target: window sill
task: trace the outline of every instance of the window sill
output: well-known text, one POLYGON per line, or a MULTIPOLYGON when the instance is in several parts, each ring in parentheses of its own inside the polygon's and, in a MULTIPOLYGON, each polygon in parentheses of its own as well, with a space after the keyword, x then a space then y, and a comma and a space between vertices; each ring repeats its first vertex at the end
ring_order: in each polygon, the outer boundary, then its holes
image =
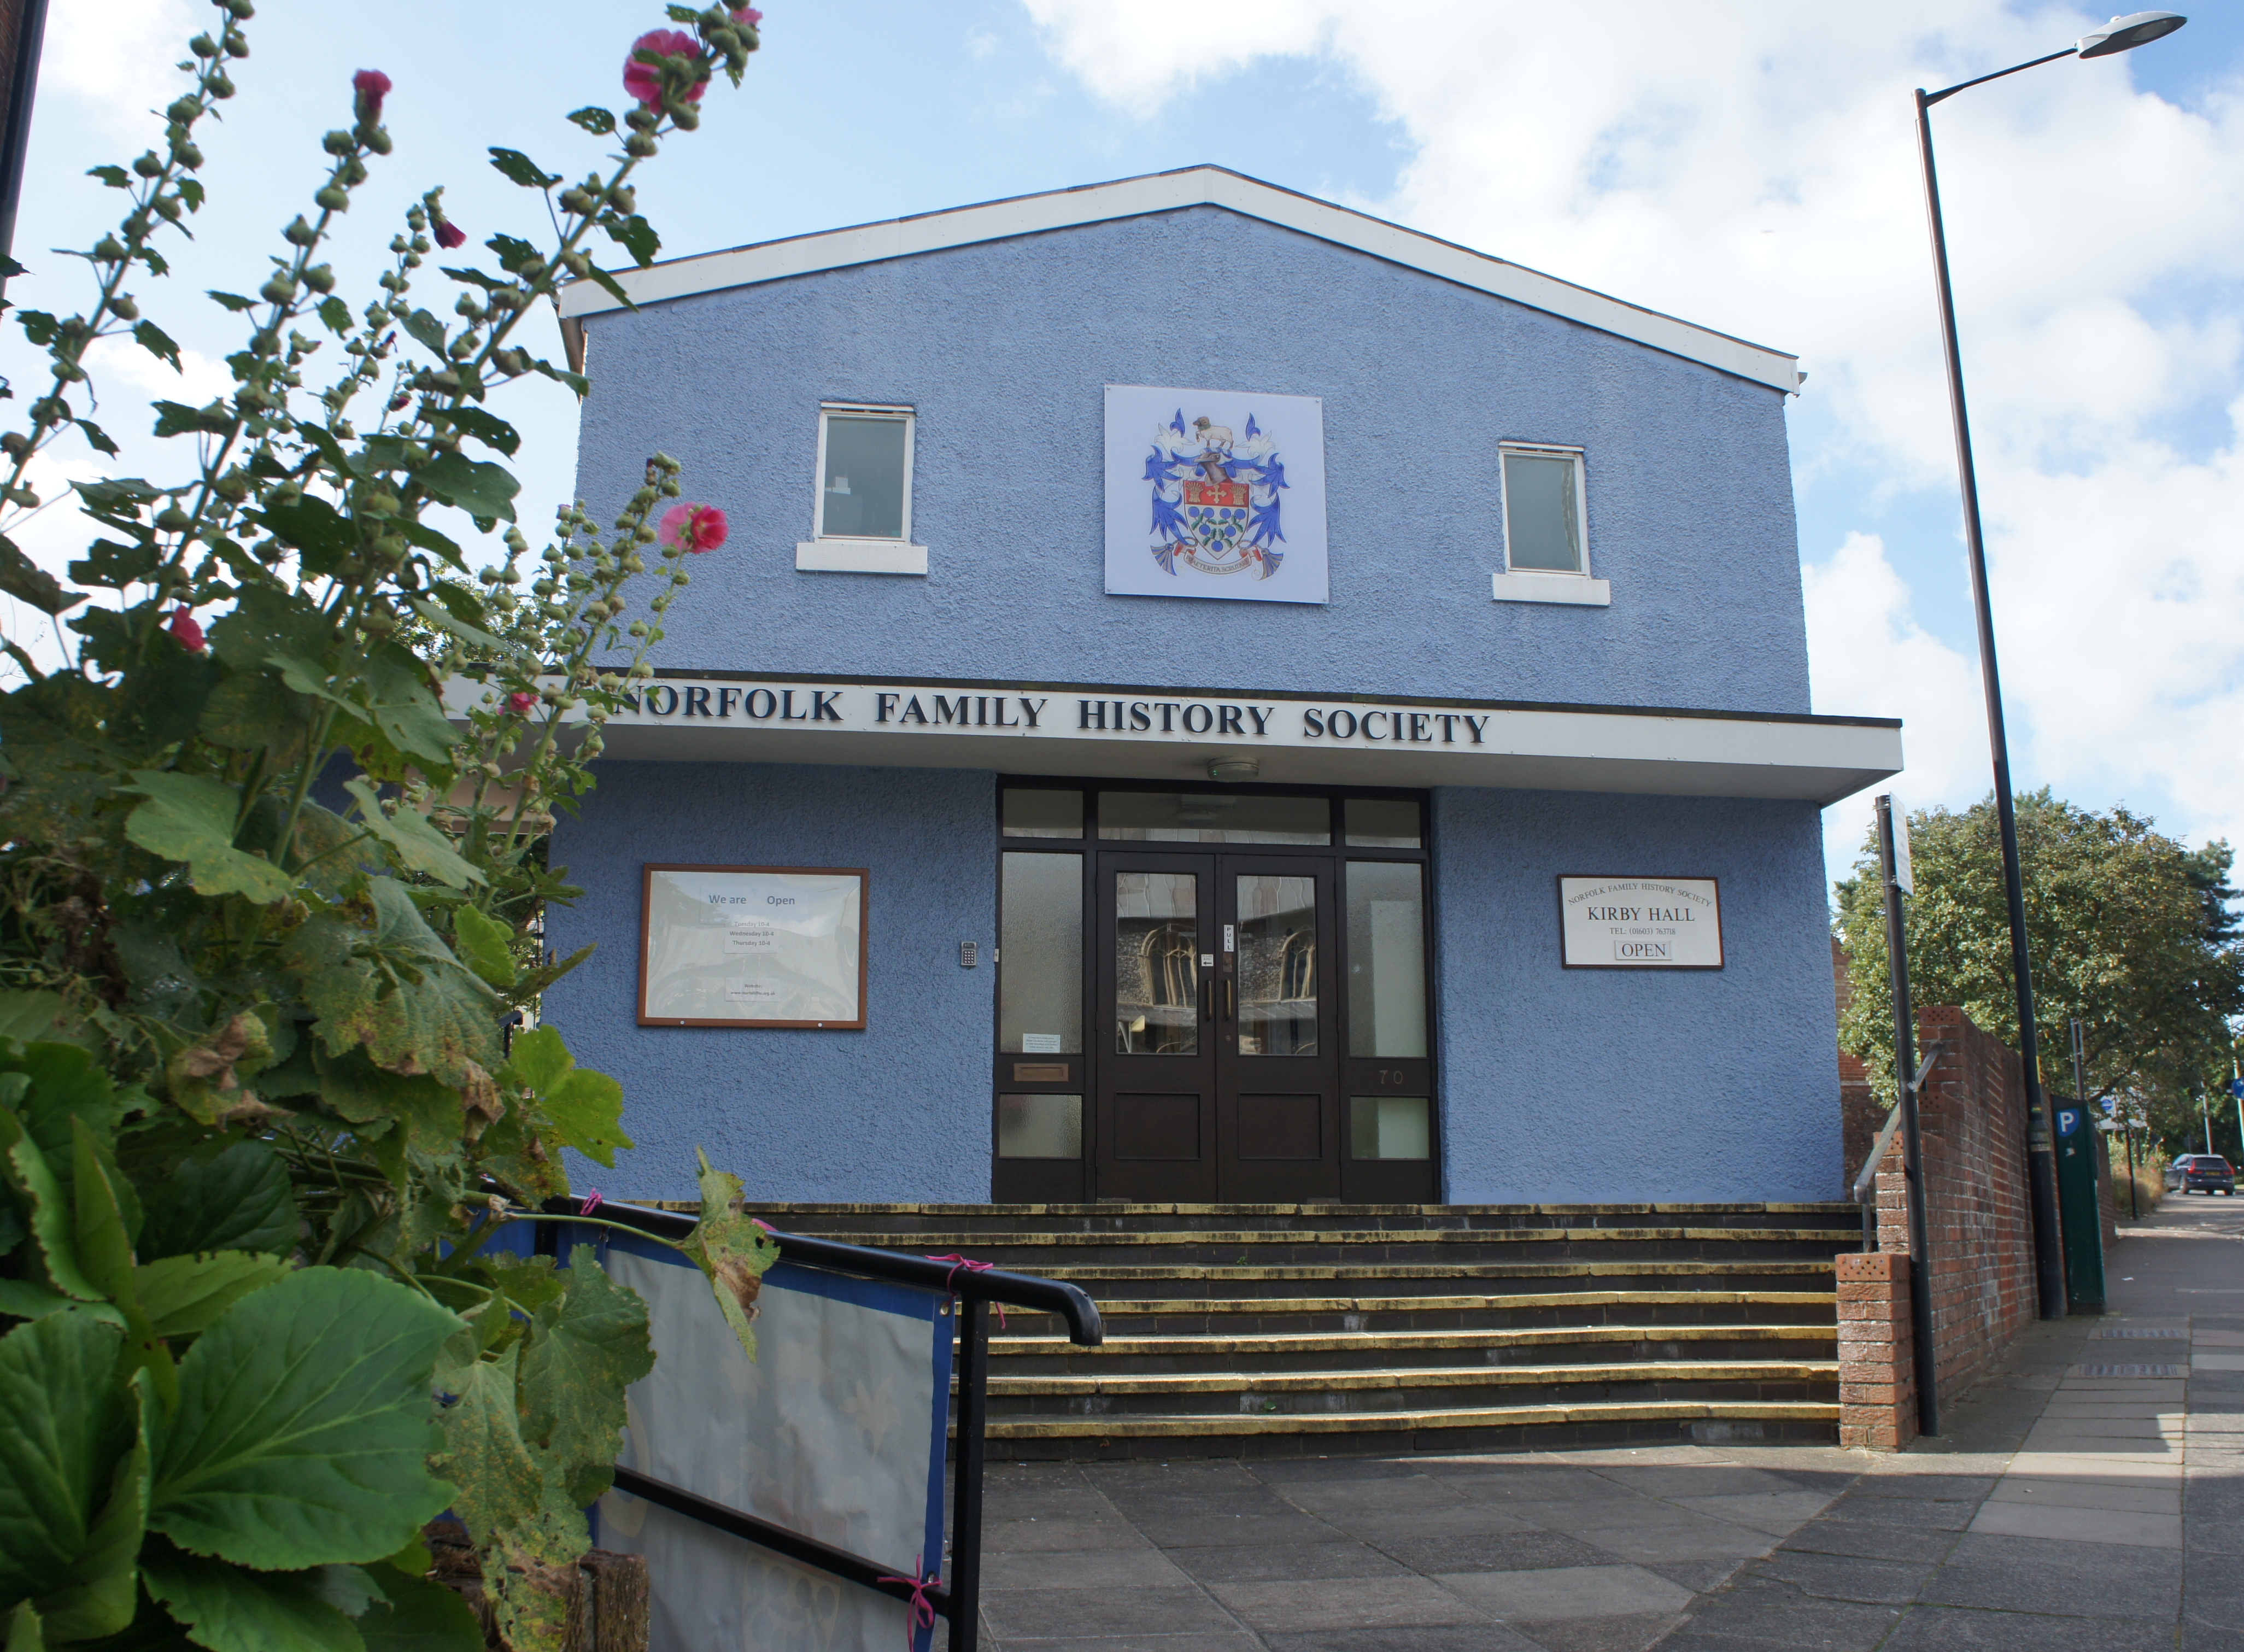
POLYGON ((826 538, 809 542, 799 542, 796 547, 796 565, 799 572, 832 572, 925 576, 928 572, 928 551, 926 546, 897 541, 826 538))
POLYGON ((1501 602, 1523 602, 1595 606, 1610 606, 1610 581, 1558 572, 1497 572, 1493 574, 1493 599, 1501 602))

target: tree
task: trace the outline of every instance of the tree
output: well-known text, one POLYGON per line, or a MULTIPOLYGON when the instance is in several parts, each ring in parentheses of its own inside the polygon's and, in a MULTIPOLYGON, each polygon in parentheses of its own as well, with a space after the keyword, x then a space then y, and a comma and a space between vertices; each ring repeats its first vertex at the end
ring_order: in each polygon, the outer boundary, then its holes
MULTIPOLYGON (((495 233, 485 264, 432 188, 407 214, 385 266, 352 281, 321 257, 333 223, 390 149, 382 72, 362 70, 294 217, 234 292, 208 295, 245 327, 229 391, 200 407, 156 402, 154 434, 177 441, 175 475, 77 484, 98 537, 64 584, 0 537, 0 589, 67 624, 75 654, 53 670, 0 639, 24 681, 0 701, 0 1628, 10 1652, 57 1646, 474 1649, 483 1639, 461 1601, 429 1579, 420 1528, 448 1507, 465 1521, 510 1646, 558 1648, 588 1503, 610 1483, 627 1385, 652 1365, 645 1305, 578 1247, 565 1269, 488 1242, 569 1192, 564 1149, 605 1165, 628 1141, 617 1081, 578 1065, 555 1027, 507 1033, 576 960, 542 951, 542 910, 575 893, 543 851, 552 814, 591 785, 603 721, 622 704, 693 557, 722 545, 723 513, 683 499, 678 464, 660 454, 606 526, 573 504, 537 560, 514 518, 516 432, 490 405, 505 384, 531 373, 586 387, 516 342, 517 325, 574 278, 622 290, 587 250, 603 234, 643 266, 660 244, 634 205, 632 175, 673 132, 693 130, 716 71, 737 83, 757 42, 754 10, 679 8, 628 51, 625 114, 580 108, 567 119, 611 152, 576 185, 507 147, 490 164, 535 195, 543 244, 495 233), (478 574, 451 536, 462 520, 504 547, 478 574), (416 301, 432 272, 456 288, 445 320, 416 301)), ((215 0, 212 28, 188 44, 194 85, 166 109, 163 146, 93 175, 125 197, 118 227, 80 253, 94 289, 82 314, 13 316, 46 362, 18 427, 0 438, 0 497, 31 510, 30 461, 64 435, 117 452, 93 421, 88 346, 116 336, 178 366, 178 348, 151 315, 166 244, 206 200, 196 132, 235 92, 251 0, 215 0)), ((738 1180, 702 1162, 703 1219, 684 1245, 745 1344, 760 1272, 776 1254, 741 1210, 738 1180)))
MULTIPOLYGON (((2180 1108, 2214 1068, 2226 1076, 2233 1019, 2244 1012, 2244 948, 2227 880, 2234 855, 2222 840, 2195 850, 2153 829, 2153 822, 2120 807, 2102 814, 2059 802, 2046 789, 2018 798, 2019 843, 2045 1085, 2054 1093, 2072 1093, 2068 1021, 2084 1021, 2088 1098, 2092 1103, 2132 1088, 2151 1100, 2154 1123, 2180 1108)), ((1991 797, 1958 814, 1937 808, 1909 816, 1916 892, 1906 906, 1912 997, 1918 1005, 1955 1005, 2014 1049, 2019 1044, 1997 819, 1991 797)), ((1875 834, 1851 877, 1840 883, 1835 930, 1846 949, 1855 996, 1841 1021, 1840 1046, 1866 1060, 1873 1085, 1891 1089, 1892 1005, 1875 834)))

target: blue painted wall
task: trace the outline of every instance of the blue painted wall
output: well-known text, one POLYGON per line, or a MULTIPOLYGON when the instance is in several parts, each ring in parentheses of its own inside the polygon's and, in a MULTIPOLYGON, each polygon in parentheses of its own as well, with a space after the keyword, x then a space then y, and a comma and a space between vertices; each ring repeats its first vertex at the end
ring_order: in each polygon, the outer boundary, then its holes
POLYGON ((1434 793, 1436 949, 1448 1197, 1455 1202, 1811 1201, 1840 1197, 1841 1165, 1835 1039, 1819 812, 1808 803, 1448 788, 1434 793), (1720 878, 1726 967, 1718 972, 1561 969, 1556 877, 1634 872, 1720 878))
POLYGON ((976 771, 608 762, 579 818, 562 817, 552 857, 586 893, 549 916, 549 946, 562 956, 591 941, 599 951, 545 994, 544 1011, 585 1065, 611 1073, 625 1087, 625 1127, 638 1145, 607 1172, 571 1155, 574 1184, 624 1198, 693 1198, 695 1145, 741 1176, 750 1200, 973 1201, 988 1198, 994 972, 986 961, 995 926, 994 777, 976 771), (642 867, 647 862, 869 867, 869 1025, 863 1032, 639 1027, 636 1023, 642 867), (962 969, 956 946, 966 938, 981 943, 983 966, 962 969))
POLYGON ((644 457, 659 447, 684 461, 688 494, 729 511, 731 543, 694 563, 695 586, 673 612, 657 664, 686 668, 1102 681, 1806 712, 1810 703, 1782 396, 1763 385, 1220 209, 1206 206, 736 288, 591 319, 578 491, 605 514, 639 484, 644 457), (1315 395, 1325 398, 1332 600, 1321 607, 1104 595, 1101 388, 1112 382, 1315 395), (931 552, 923 579, 797 572, 793 547, 811 532, 817 405, 823 399, 907 403, 918 409, 913 536, 931 552), (1592 572, 1613 583, 1609 610, 1493 603, 1489 576, 1503 565, 1496 443, 1510 437, 1585 447, 1592 572))

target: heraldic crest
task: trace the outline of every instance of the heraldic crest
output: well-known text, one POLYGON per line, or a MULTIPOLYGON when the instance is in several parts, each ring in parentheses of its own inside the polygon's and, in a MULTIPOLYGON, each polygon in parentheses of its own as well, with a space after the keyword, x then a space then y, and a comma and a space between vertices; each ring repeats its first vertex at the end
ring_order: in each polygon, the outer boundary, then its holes
POLYGON ((1174 576, 1179 559, 1200 572, 1214 575, 1245 573, 1266 580, 1277 572, 1284 559, 1280 493, 1288 485, 1276 444, 1249 414, 1242 433, 1216 423, 1204 415, 1187 422, 1180 407, 1169 423, 1156 429, 1143 477, 1152 492, 1151 553, 1164 572, 1174 576))

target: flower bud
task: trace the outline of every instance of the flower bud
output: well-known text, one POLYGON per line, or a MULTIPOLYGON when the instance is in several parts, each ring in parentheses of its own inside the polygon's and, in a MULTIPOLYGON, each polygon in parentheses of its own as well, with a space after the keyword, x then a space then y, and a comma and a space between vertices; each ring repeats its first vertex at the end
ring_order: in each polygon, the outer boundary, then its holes
POLYGON ((137 303, 131 295, 119 293, 111 301, 112 312, 123 320, 131 321, 137 320, 140 313, 137 303))
POLYGON ((152 151, 147 151, 132 163, 132 170, 142 178, 153 178, 159 175, 164 169, 164 162, 152 151))
POLYGON ((348 186, 355 186, 366 181, 369 174, 363 162, 355 156, 345 161, 341 170, 342 182, 348 186))
POLYGON ((112 236, 105 236, 92 247, 92 255, 97 261, 113 263, 122 261, 126 256, 126 248, 112 236))
POLYGON ((691 131, 698 129, 700 119, 698 111, 690 104, 681 104, 670 112, 674 124, 679 130, 691 131))
POLYGON ((660 116, 657 112, 642 105, 636 105, 625 112, 625 124, 634 132, 652 132, 659 123, 660 116))
POLYGON ((636 159, 644 159, 653 156, 658 151, 659 146, 653 138, 644 133, 635 132, 626 138, 624 146, 626 154, 636 159))
POLYGON ((225 10, 237 20, 247 20, 254 16, 254 9, 252 0, 221 0, 225 10))
POLYGON ((205 85, 213 98, 220 100, 231 99, 236 93, 235 85, 221 67, 213 67, 205 78, 205 85))
POLYGON ((159 531, 166 532, 180 532, 191 526, 193 518, 174 501, 158 514, 154 520, 154 525, 159 531))
POLYGON ((341 157, 351 153, 356 146, 356 142, 350 132, 338 129, 328 131, 322 138, 321 144, 323 150, 331 155, 341 157))
POLYGON ((250 49, 245 35, 237 28, 229 27, 224 33, 222 43, 226 55, 230 58, 242 58, 250 55, 250 49))
POLYGON ((231 470, 213 484, 213 491, 229 503, 238 504, 246 499, 250 491, 250 480, 247 473, 237 467, 231 470))
POLYGON ((176 100, 165 110, 166 118, 176 130, 175 135, 183 135, 187 125, 198 118, 202 112, 202 106, 193 97, 186 96, 176 100))
POLYGON ((394 143, 385 126, 375 125, 362 129, 363 144, 368 151, 378 155, 387 155, 392 152, 394 143))
MULTIPOLYGON (((296 284, 284 274, 277 274, 260 287, 260 295, 267 301, 278 304, 285 304, 294 300, 297 293, 296 284)), ((276 349, 278 340, 274 340, 276 349)))
POLYGON ((303 283, 315 293, 325 294, 331 292, 336 284, 336 278, 331 266, 323 263, 308 267, 303 274, 303 283))
POLYGON ((370 515, 385 518, 394 516, 401 507, 401 502, 395 495, 384 489, 376 491, 365 498, 362 507, 370 515))
POLYGON ((171 194, 159 195, 153 199, 152 204, 157 213, 167 221, 178 222, 184 213, 184 203, 179 196, 171 194))
POLYGON ((174 141, 171 146, 172 156, 182 166, 189 170, 196 169, 202 165, 205 158, 199 147, 193 141, 174 141))
POLYGON ((220 49, 218 44, 206 34, 199 34, 189 41, 189 50, 195 57, 207 60, 219 56, 220 49))
POLYGON ((335 213, 348 211, 349 198, 345 189, 331 184, 316 192, 314 199, 316 204, 328 212, 335 213))
POLYGON ((319 239, 319 232, 300 213, 284 230, 284 238, 293 244, 301 247, 313 246, 319 239))
POLYGON ((572 186, 560 194, 559 203, 564 211, 575 215, 590 215, 594 210, 593 198, 581 187, 572 186))

